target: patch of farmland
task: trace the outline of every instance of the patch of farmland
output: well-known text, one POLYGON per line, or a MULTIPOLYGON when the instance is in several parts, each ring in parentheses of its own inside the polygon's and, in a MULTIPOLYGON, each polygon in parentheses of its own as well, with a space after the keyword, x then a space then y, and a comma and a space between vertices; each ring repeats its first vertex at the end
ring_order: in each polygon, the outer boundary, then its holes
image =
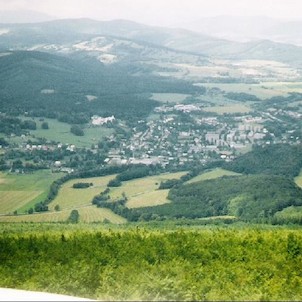
POLYGON ((111 200, 117 200, 123 197, 123 194, 125 194, 128 200, 126 205, 129 207, 143 207, 159 205, 171 202, 167 198, 167 190, 158 190, 161 181, 165 181, 171 179, 178 179, 182 176, 186 174, 186 172, 179 172, 177 173, 167 173, 154 176, 137 179, 123 182, 121 187, 114 188, 110 188, 110 194, 111 200))
POLYGON ((41 191, 1 191, 0 209, 0 213, 5 214, 11 213, 19 209, 19 208, 24 206, 33 199, 40 195, 40 194, 44 192, 41 191))
POLYGON ((203 108, 204 111, 209 112, 213 112, 221 115, 227 113, 225 114, 232 113, 247 113, 253 111, 252 108, 246 105, 237 103, 237 104, 228 105, 224 106, 215 106, 207 107, 203 108))
POLYGON ((0 222, 36 222, 34 223, 43 222, 66 222, 70 214, 70 211, 61 211, 59 212, 46 212, 34 214, 11 216, 0 216, 0 222))
POLYGON ((54 119, 50 119, 44 118, 43 121, 48 123, 49 129, 46 130, 41 128, 42 121, 37 118, 33 120, 37 123, 37 130, 31 130, 30 134, 35 136, 37 138, 44 138, 48 140, 68 144, 73 144, 77 147, 89 147, 94 144, 101 140, 106 136, 112 134, 113 130, 105 127, 100 126, 96 127, 85 127, 83 130, 85 134, 84 136, 76 136, 70 132, 70 125, 66 123, 60 122, 54 119))
POLYGON ((186 183, 193 183, 195 182, 207 180, 214 179, 224 176, 232 176, 241 175, 238 173, 234 172, 219 168, 212 170, 201 174, 193 178, 186 183))
POLYGON ((80 222, 90 223, 97 222, 104 222, 104 220, 107 220, 115 224, 122 224, 127 222, 128 221, 124 218, 114 213, 109 209, 102 208, 98 208, 95 206, 88 206, 80 208, 76 209, 78 210, 80 217, 80 222))
POLYGON ((71 180, 63 184, 59 191, 58 196, 49 204, 49 208, 51 211, 54 210, 55 206, 59 205, 60 209, 63 210, 69 209, 73 209, 84 206, 91 205, 91 200, 92 202, 93 197, 97 195, 106 189, 107 185, 110 180, 115 178, 115 175, 108 176, 100 177, 77 179, 71 180), (90 187, 82 189, 74 189, 73 184, 81 182, 84 183, 91 183, 94 185, 90 187))
POLYGON ((191 95, 186 94, 170 93, 153 93, 151 98, 159 102, 166 103, 164 102, 173 103, 179 103, 183 102, 186 98, 190 96, 191 95))
MULTIPOLYGON (((65 211, 36 213, 34 214, 22 215, 0 216, 0 222, 32 222, 36 223, 59 222, 65 222, 68 220, 71 210, 63 210, 65 211)), ((121 216, 117 215, 108 209, 102 209, 91 205, 86 207, 78 208, 79 215, 80 219, 80 222, 87 223, 100 222, 104 222, 104 220, 110 221, 111 223, 118 224, 122 224, 127 222, 127 220, 121 216)))
POLYGON ((1 195, 0 204, 0 214, 5 214, 14 212, 16 209, 20 213, 27 211, 31 207, 37 202, 43 200, 46 196, 50 186, 52 182, 58 178, 63 174, 59 173, 52 173, 48 170, 41 170, 31 174, 0 174, 0 197, 1 195))
POLYGON ((169 190, 158 190, 156 191, 148 192, 131 197, 129 201, 127 203, 127 207, 130 208, 138 208, 145 207, 162 205, 170 202, 167 197, 168 197, 169 190))
POLYGON ((260 99, 264 100, 276 96, 287 96, 289 91, 277 83, 271 82, 262 82, 264 83, 256 84, 234 83, 200 83, 194 84, 198 86, 203 86, 207 88, 218 88, 226 93, 230 92, 243 93, 254 95, 260 99))

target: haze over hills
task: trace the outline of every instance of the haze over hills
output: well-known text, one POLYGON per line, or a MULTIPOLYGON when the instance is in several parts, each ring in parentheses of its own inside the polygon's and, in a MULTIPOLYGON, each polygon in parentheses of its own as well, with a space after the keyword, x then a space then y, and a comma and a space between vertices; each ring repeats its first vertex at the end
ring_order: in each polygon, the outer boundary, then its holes
POLYGON ((299 28, 301 28, 302 20, 291 20, 279 19, 263 16, 233 16, 224 15, 220 16, 204 18, 187 23, 180 23, 179 27, 188 29, 197 32, 215 37, 236 41, 245 42, 262 39, 269 40, 276 42, 293 44, 298 45, 302 45, 302 40, 299 28))
POLYGON ((73 19, 69 20, 59 20, 47 22, 31 24, 0 24, 0 31, 2 34, 0 37, 0 48, 22 49, 26 49, 48 44, 60 44, 63 48, 70 43, 77 43, 85 41, 98 36, 117 37, 130 40, 135 42, 146 43, 179 51, 222 59, 240 59, 273 60, 300 67, 302 63, 302 48, 292 45, 282 43, 278 43, 268 40, 259 40, 243 43, 212 37, 210 36, 211 30, 207 31, 207 35, 182 29, 174 29, 148 26, 134 22, 124 20, 104 21, 98 21, 87 19, 73 19))

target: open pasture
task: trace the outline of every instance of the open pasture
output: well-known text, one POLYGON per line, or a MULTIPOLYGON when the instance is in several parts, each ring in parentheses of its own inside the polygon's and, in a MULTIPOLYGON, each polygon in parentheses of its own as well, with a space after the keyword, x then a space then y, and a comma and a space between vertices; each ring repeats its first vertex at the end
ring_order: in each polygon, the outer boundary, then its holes
POLYGON ((28 222, 26 223, 32 222, 36 223, 45 222, 66 222, 70 214, 70 211, 61 211, 59 212, 48 212, 31 214, 21 215, 1 216, 0 217, 0 222, 28 222))
MULTIPOLYGON (((22 215, 0 216, 0 222, 10 222, 15 223, 19 222, 32 223, 54 223, 65 222, 68 220, 71 210, 62 210, 64 211, 52 212, 47 212, 31 214, 22 215)), ((76 209, 79 213, 79 221, 85 223, 102 222, 107 221, 116 224, 121 224, 126 222, 126 219, 115 214, 111 210, 98 208, 95 206, 92 205, 76 209)))
POLYGON ((186 174, 186 172, 179 172, 177 173, 167 173, 154 176, 137 179, 123 182, 121 187, 114 188, 110 188, 110 194, 111 200, 117 200, 123 197, 123 194, 125 194, 128 200, 126 205, 130 208, 135 208, 153 206, 164 204, 170 202, 167 198, 168 190, 158 190, 161 181, 165 181, 171 179, 178 179, 182 176, 186 174))
POLYGON ((102 208, 98 208, 92 205, 90 206, 79 208, 77 209, 79 213, 80 217, 80 222, 88 223, 99 222, 104 222, 104 220, 108 221, 115 224, 122 224, 127 222, 128 221, 124 218, 114 213, 109 209, 102 208))
POLYGON ((63 184, 59 191, 58 195, 49 205, 49 210, 53 211, 56 205, 60 205, 59 206, 61 210, 74 209, 84 206, 91 205, 91 200, 92 202, 93 197, 99 194, 106 189, 108 182, 116 176, 114 174, 109 176, 99 177, 78 179, 74 179, 67 182, 63 184), (82 189, 74 189, 72 184, 78 183, 82 183, 80 182, 87 183, 91 183, 94 185, 90 187, 82 189))
POLYGON ((106 136, 111 134, 112 130, 105 127, 100 126, 96 127, 87 127, 87 126, 83 129, 85 134, 84 136, 76 136, 70 132, 71 126, 66 123, 60 122, 54 119, 50 119, 44 118, 43 121, 38 118, 33 119, 37 125, 37 130, 30 130, 31 135, 37 138, 44 138, 48 140, 62 143, 67 144, 73 144, 78 147, 89 147, 93 144, 95 144, 101 140, 106 136), (50 128, 46 130, 41 128, 42 122, 47 122, 50 128))
POLYGON ((1 194, 0 209, 0 213, 2 213, 6 214, 11 213, 25 206, 32 200, 41 195, 42 191, 2 191, 1 194))
POLYGON ((24 212, 34 205, 37 202, 43 200, 46 196, 50 186, 53 181, 63 175, 60 173, 52 173, 47 170, 41 170, 31 174, 7 174, 1 173, 0 176, 0 214, 6 214, 14 212, 16 210, 20 213, 24 212))
POLYGON ((171 202, 168 200, 168 196, 169 190, 156 190, 158 191, 153 191, 140 194, 132 196, 128 202, 127 203, 127 207, 130 208, 138 208, 152 206, 156 206, 165 204, 171 202))

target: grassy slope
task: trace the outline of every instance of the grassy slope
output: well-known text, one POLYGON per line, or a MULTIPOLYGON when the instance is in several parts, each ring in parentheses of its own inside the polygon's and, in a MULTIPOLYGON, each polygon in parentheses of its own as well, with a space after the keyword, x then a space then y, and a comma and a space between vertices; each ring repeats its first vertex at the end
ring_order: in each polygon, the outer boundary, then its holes
POLYGON ((77 179, 71 180, 62 185, 62 187, 59 191, 58 195, 49 205, 49 209, 54 210, 55 205, 59 205, 61 210, 69 209, 75 209, 79 207, 91 205, 91 200, 92 202, 93 197, 105 190, 107 185, 109 181, 115 177, 115 175, 109 175, 111 176, 77 179), (75 189, 72 187, 74 183, 78 183, 80 182, 89 183, 93 183, 93 186, 88 188, 82 189, 75 189))
POLYGON ((50 129, 46 130, 41 129, 41 123, 38 118, 34 120, 37 124, 37 130, 30 130, 31 135, 37 138, 44 138, 48 140, 63 143, 76 145, 78 147, 90 147, 91 145, 96 143, 103 139, 105 136, 110 135, 113 131, 105 127, 95 127, 87 128, 89 127, 84 128, 85 135, 81 137, 73 135, 70 131, 70 125, 66 123, 63 123, 53 119, 46 119, 45 117, 44 121, 48 123, 50 129))
MULTIPOLYGON (((126 222, 126 220, 107 209, 100 209, 91 205, 92 198, 105 190, 109 181, 117 175, 109 175, 111 176, 77 179, 69 181, 63 185, 54 201, 49 204, 49 208, 50 212, 31 215, 9 216, 4 216, 0 217, 0 222, 61 222, 66 221, 70 214, 71 210, 75 209, 79 211, 80 217, 80 221, 87 222, 101 222, 105 219, 117 224, 126 222), (80 182, 93 183, 93 186, 85 189, 76 189, 72 188, 73 184, 80 182), (59 205, 60 211, 55 213, 54 209, 56 205, 59 205)), ((176 178, 180 178, 185 172, 178 173, 170 173, 123 182, 123 186, 116 188, 111 188, 111 199, 119 199, 124 192, 128 198, 127 206, 131 208, 152 206, 161 205, 170 202, 167 198, 169 190, 157 190, 161 181, 176 178)), ((2 179, 3 183, 7 179, 2 179)))
MULTIPOLYGON (((66 222, 69 217, 71 210, 65 210, 57 212, 51 212, 41 213, 29 215, 7 216, 0 216, 0 222, 28 222, 41 223, 52 222, 50 223, 66 222)), ((79 221, 84 223, 103 222, 105 219, 115 224, 121 224, 126 222, 127 220, 115 214, 108 209, 101 209, 91 205, 92 206, 87 206, 77 209, 80 217, 79 221)))
POLYGON ((123 193, 125 193, 128 199, 126 206, 130 208, 137 208, 142 207, 155 206, 171 202, 167 198, 168 190, 163 190, 157 191, 161 181, 164 181, 170 179, 178 179, 187 172, 179 172, 177 173, 169 173, 148 177, 133 180, 124 182, 121 187, 111 188, 110 193, 111 200, 115 200, 121 198, 123 193))
POLYGON ((46 196, 48 192, 50 185, 54 180, 59 178, 62 174, 58 173, 54 174, 49 171, 45 170, 41 170, 34 173, 33 174, 19 175, 12 174, 12 175, 0 173, 0 192, 1 196, 0 207, 0 214, 4 214, 11 213, 16 210, 20 213, 25 211, 32 206, 37 202, 43 200, 46 196))

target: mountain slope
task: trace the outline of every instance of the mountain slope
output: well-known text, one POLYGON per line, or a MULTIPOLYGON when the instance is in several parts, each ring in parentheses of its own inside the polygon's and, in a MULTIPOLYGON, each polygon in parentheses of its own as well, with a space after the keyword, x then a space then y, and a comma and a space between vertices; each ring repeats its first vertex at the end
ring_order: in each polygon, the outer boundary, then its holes
POLYGON ((184 51, 200 55, 211 56, 227 59, 232 59, 236 58, 247 59, 277 60, 295 65, 302 66, 302 49, 301 47, 264 40, 242 43, 211 37, 210 36, 181 29, 172 29, 148 26, 124 20, 106 21, 97 21, 86 19, 76 19, 72 20, 59 20, 35 24, 4 24, 0 25, 0 30, 7 32, 0 36, 0 48, 17 48, 17 49, 35 46, 39 44, 60 44, 76 43, 102 35, 107 36, 115 37, 148 43, 181 51, 184 51))
POLYGON ((148 75, 136 77, 129 74, 128 67, 118 66, 104 66, 101 62, 97 62, 93 59, 85 58, 81 60, 77 60, 62 56, 33 51, 18 51, 12 52, 0 53, 0 104, 2 112, 14 112, 23 114, 26 110, 38 115, 76 114, 81 115, 85 114, 88 118, 93 114, 114 114, 120 117, 130 116, 136 118, 146 115, 157 105, 156 101, 150 100, 151 93, 158 92, 203 92, 202 88, 194 87, 189 82, 159 78, 148 75), (95 96, 91 102, 87 96, 95 96))

